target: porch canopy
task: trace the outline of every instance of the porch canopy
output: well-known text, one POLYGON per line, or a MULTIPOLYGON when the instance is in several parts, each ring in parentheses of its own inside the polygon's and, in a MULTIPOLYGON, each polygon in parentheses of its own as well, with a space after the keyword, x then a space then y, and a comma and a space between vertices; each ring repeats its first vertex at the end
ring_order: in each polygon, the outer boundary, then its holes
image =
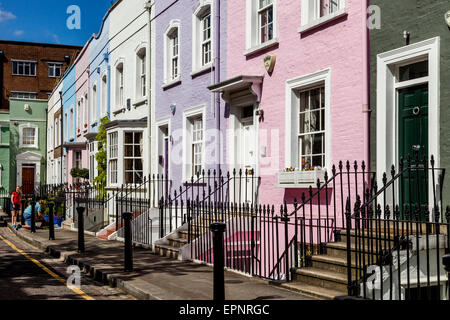
POLYGON ((63 147, 67 149, 82 149, 86 148, 87 143, 85 142, 67 142, 63 144, 63 147))
POLYGON ((259 103, 261 99, 262 87, 264 76, 257 76, 241 75, 236 77, 235 77, 213 85, 207 88, 212 92, 217 92, 222 93, 222 98, 226 103, 231 103, 235 106, 242 104, 259 103))

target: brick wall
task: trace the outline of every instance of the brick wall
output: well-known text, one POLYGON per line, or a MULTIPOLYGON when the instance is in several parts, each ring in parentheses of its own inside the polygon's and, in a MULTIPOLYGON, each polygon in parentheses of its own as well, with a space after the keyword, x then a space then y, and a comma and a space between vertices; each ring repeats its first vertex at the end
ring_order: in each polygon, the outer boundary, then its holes
POLYGON ((48 94, 52 91, 56 84, 58 79, 48 77, 48 62, 62 62, 62 75, 68 66, 67 62, 64 58, 67 54, 70 58, 69 63, 74 60, 76 56, 82 47, 45 44, 21 43, 20 42, 0 41, 0 51, 3 51, 2 68, 3 69, 0 105, 0 109, 9 109, 9 98, 11 95, 11 91, 16 91, 37 92, 37 99, 48 99, 48 94), (37 61, 36 76, 12 76, 12 59, 37 61))

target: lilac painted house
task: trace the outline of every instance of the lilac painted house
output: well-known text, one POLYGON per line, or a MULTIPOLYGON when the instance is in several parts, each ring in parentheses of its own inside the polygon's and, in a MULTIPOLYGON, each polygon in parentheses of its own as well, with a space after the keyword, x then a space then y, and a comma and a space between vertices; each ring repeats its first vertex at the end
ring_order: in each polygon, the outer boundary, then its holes
POLYGON ((199 172, 217 169, 224 163, 225 145, 224 139, 226 126, 224 110, 225 103, 221 100, 218 94, 212 93, 206 88, 225 78, 226 34, 226 5, 219 6, 219 1, 207 0, 182 0, 173 4, 163 1, 156 1, 153 14, 155 18, 152 37, 153 41, 153 70, 152 93, 154 91, 152 117, 152 173, 162 175, 173 181, 172 190, 177 189, 182 182, 188 181, 199 172))

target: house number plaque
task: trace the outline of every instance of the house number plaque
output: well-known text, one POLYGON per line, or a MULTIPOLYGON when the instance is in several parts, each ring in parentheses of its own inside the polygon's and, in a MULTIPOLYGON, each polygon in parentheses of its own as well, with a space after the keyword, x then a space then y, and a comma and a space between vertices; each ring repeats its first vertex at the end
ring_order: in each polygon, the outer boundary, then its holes
POLYGON ((274 55, 269 55, 264 58, 264 64, 266 69, 268 73, 271 73, 273 70, 275 66, 276 60, 276 56, 274 55))

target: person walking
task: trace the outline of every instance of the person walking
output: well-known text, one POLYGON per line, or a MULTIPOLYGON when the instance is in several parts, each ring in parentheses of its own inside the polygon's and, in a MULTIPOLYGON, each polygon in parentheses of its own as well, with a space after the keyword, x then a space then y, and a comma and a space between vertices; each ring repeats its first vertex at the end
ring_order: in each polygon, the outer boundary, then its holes
POLYGON ((20 212, 21 208, 21 201, 22 195, 20 186, 17 186, 15 191, 12 193, 11 198, 11 202, 12 222, 12 228, 16 228, 17 221, 17 217, 20 212))

